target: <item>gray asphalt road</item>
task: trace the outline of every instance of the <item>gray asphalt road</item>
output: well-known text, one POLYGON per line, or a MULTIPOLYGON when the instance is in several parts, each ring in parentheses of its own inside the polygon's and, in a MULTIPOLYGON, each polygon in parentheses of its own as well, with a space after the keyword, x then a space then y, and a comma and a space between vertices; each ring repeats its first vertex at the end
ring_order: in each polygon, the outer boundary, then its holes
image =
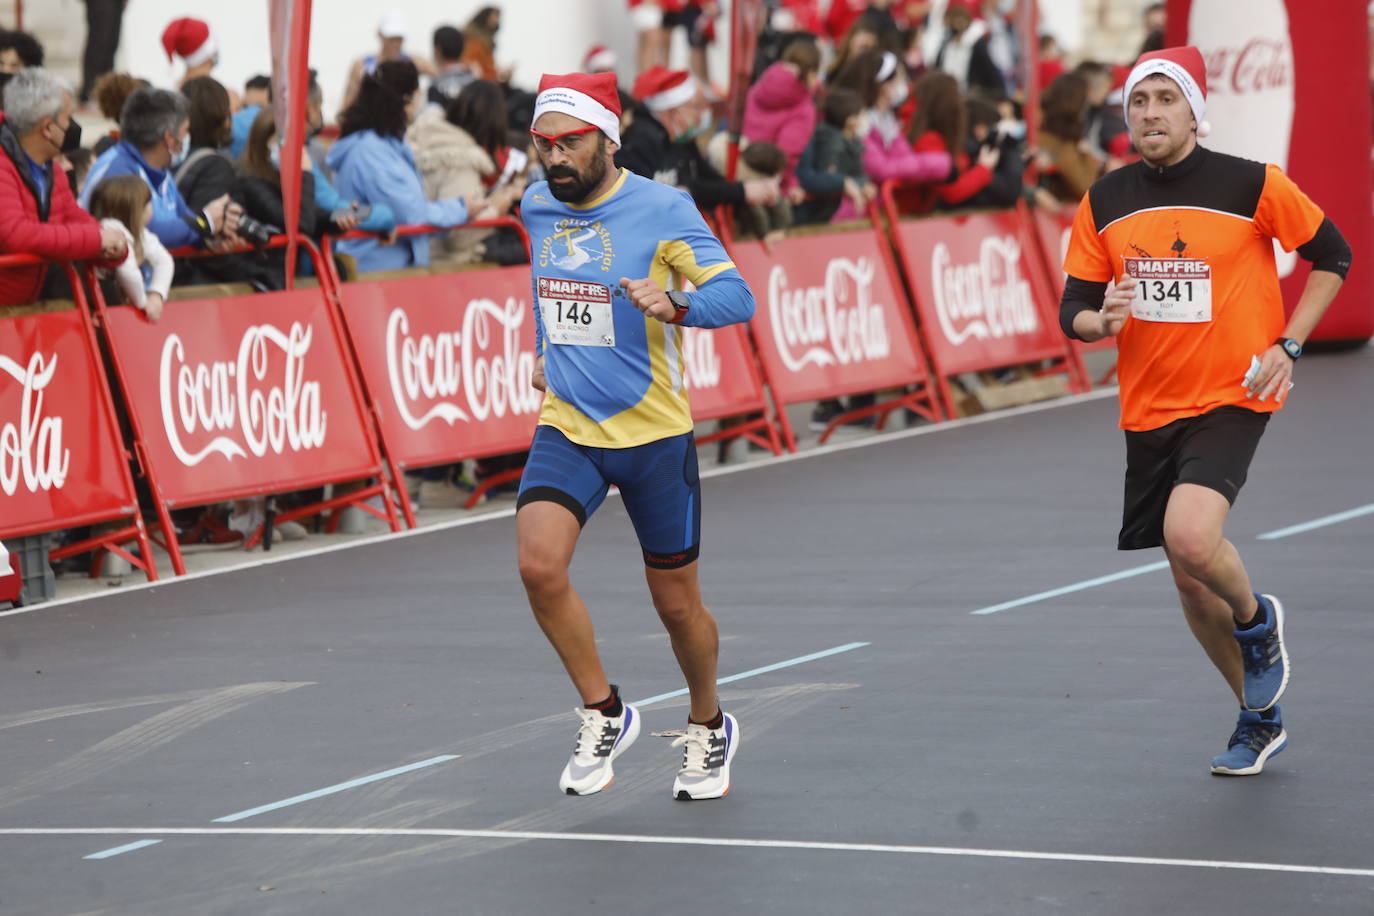
MULTIPOLYGON (((1369 780, 1374 513, 1268 541, 1260 534, 1374 503, 1368 474, 1374 447, 1374 350, 1303 359, 1292 406, 1271 424, 1228 529, 1260 587, 1286 599, 1294 678, 1283 705, 1292 743, 1259 778, 1224 780, 1206 772, 1234 724, 1233 701, 1186 631, 1165 572, 1151 572, 979 617, 970 612, 1160 560, 1159 551, 1115 552, 1123 450, 1112 400, 1083 403, 756 468, 707 480, 702 575, 722 632, 723 675, 850 648, 727 683, 721 698, 744 732, 729 799, 687 805, 669 797, 677 753, 658 732, 685 725, 685 701, 669 697, 644 708, 646 730, 606 792, 584 800, 560 795, 555 784, 575 729, 573 692, 530 617, 515 574, 509 518, 0 619, 0 913, 13 914, 587 913, 1113 913, 1367 913, 1374 909, 1374 807, 1369 780), (420 762, 424 767, 226 822, 215 820, 420 762), (191 834, 74 834, 81 828, 183 828, 191 834), (150 838, 159 843, 93 861, 84 857, 150 838), (215 831, 281 828, 303 833, 246 836, 215 831), (1297 871, 1238 868, 1243 863, 1301 866, 1297 871), (1363 869, 1363 875, 1313 873, 1312 867, 1363 869), (477 837, 424 831, 494 831, 477 837)), ((573 574, 597 621, 606 663, 628 698, 649 698, 681 687, 668 645, 646 600, 636 542, 616 499, 588 525, 573 574)))

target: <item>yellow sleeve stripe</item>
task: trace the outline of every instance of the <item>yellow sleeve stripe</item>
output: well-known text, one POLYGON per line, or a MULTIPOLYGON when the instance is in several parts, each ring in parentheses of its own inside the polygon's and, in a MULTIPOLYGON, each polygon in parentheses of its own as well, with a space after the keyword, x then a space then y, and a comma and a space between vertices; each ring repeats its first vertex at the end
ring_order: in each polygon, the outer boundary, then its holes
POLYGON ((734 269, 735 265, 730 260, 704 267, 697 264, 694 251, 688 243, 680 240, 660 242, 655 255, 654 264, 663 264, 695 286, 699 287, 724 271, 734 269))

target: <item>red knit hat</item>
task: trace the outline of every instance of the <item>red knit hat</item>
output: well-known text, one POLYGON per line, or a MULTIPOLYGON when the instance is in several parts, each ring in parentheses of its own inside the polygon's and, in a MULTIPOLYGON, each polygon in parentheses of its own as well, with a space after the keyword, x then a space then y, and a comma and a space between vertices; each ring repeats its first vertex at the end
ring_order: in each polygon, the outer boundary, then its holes
POLYGON ((654 66, 641 73, 634 83, 632 94, 649 108, 651 112, 664 111, 687 103, 696 95, 697 87, 687 70, 671 70, 662 66, 654 66))
POLYGON ((612 143, 620 144, 619 125, 621 110, 615 73, 607 72, 597 74, 575 73, 558 75, 546 74, 541 77, 531 126, 547 111, 559 111, 598 127, 612 143))
POLYGON ((1194 46, 1179 46, 1141 55, 1125 82, 1123 96, 1128 118, 1130 96, 1137 83, 1149 76, 1159 74, 1173 80, 1179 87, 1189 104, 1197 123, 1197 137, 1206 137, 1210 131, 1210 124, 1204 120, 1207 93, 1206 66, 1200 51, 1194 46))
POLYGON ((170 63, 176 55, 182 57, 188 67, 194 67, 214 57, 218 51, 217 44, 209 27, 204 21, 192 18, 179 18, 171 22, 163 32, 161 41, 170 63))

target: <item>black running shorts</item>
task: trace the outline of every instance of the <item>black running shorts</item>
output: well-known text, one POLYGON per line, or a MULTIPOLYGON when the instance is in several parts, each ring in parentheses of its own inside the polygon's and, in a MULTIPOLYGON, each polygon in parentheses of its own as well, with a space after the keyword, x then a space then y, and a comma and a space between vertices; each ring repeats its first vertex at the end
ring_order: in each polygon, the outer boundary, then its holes
POLYGON ((1232 505, 1245 482, 1252 457, 1271 415, 1236 406, 1223 406, 1200 416, 1180 419, 1157 429, 1142 432, 1125 431, 1127 459, 1124 493, 1123 524, 1118 540, 1118 550, 1130 550, 1162 546, 1165 511, 1173 486, 1182 483, 1198 484, 1221 493, 1232 505))

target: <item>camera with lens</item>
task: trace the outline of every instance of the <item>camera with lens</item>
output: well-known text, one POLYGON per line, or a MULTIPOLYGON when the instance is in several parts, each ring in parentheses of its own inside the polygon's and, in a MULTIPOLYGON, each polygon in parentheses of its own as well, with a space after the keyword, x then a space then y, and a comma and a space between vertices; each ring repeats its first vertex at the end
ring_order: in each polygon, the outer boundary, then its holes
MULTIPOLYGON (((253 247, 262 248, 268 244, 273 235, 280 234, 280 230, 259 221, 245 213, 241 213, 236 233, 253 247)), ((203 214, 184 215, 183 220, 194 229, 203 241, 208 242, 214 239, 216 234, 208 220, 203 214)))

